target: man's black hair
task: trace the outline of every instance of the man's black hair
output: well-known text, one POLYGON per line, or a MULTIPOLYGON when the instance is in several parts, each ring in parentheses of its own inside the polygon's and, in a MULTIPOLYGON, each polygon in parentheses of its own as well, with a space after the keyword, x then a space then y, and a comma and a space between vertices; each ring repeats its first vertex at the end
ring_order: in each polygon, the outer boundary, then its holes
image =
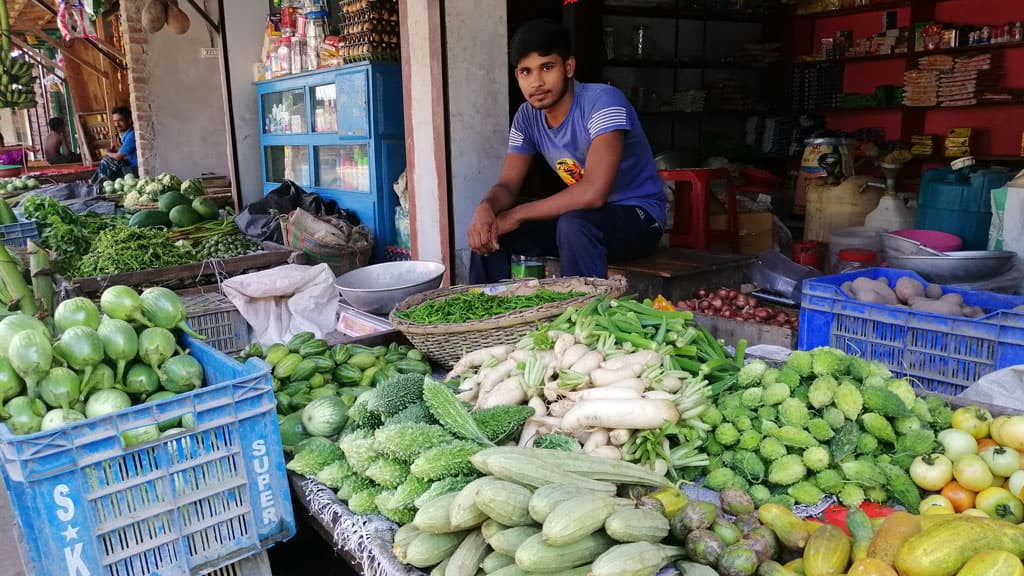
POLYGON ((48 126, 51 131, 56 132, 63 132, 65 128, 65 122, 63 118, 59 117, 53 117, 48 120, 48 126))
POLYGON ((120 106, 114 108, 111 112, 112 115, 119 115, 129 120, 132 120, 132 117, 130 108, 126 106, 120 106))
POLYGON ((511 39, 510 46, 510 60, 514 66, 531 53, 536 53, 542 56, 556 54, 565 60, 573 55, 569 31, 564 25, 550 20, 542 19, 528 22, 518 29, 511 39))

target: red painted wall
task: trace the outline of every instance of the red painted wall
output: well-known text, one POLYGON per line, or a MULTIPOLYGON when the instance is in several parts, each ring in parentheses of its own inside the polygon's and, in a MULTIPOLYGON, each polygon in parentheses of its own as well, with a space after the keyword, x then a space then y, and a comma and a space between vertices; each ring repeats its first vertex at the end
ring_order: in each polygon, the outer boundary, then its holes
MULTIPOLYGON (((953 127, 975 127, 974 154, 979 155, 1019 155, 1021 151, 1021 137, 1024 130, 1024 103, 1008 106, 930 110, 927 115, 925 132, 940 136, 953 127)), ((945 0, 936 5, 935 20, 941 22, 982 25, 1024 21, 1024 0, 945 0)), ((852 93, 872 93, 876 85, 887 84, 902 85, 902 77, 905 67, 902 60, 884 60, 873 62, 847 63, 843 90, 852 93)), ((813 22, 813 47, 819 47, 821 38, 834 36, 837 30, 852 29, 855 40, 882 31, 884 10, 835 18, 822 18, 813 22)), ((888 138, 906 140, 910 135, 899 134, 900 111, 888 111, 829 114, 828 123, 831 128, 850 130, 870 126, 884 127, 888 138)), ((1024 91, 1024 47, 993 50, 996 57, 1002 59, 1002 87, 1024 91)), ((797 49, 805 53, 813 48, 808 43, 808 27, 797 29, 797 49)), ((898 26, 909 26, 909 8, 898 9, 898 26)))

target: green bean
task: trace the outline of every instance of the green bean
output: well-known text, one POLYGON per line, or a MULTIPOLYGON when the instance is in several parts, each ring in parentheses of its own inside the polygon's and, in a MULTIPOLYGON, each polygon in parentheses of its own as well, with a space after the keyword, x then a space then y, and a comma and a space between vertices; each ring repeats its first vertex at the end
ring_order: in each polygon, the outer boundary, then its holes
POLYGON ((586 295, 581 292, 559 292, 545 289, 541 289, 533 294, 527 295, 497 296, 475 291, 462 293, 446 298, 429 301, 404 311, 397 313, 398 317, 411 322, 430 324, 459 323, 489 318, 517 310, 535 307, 586 295))

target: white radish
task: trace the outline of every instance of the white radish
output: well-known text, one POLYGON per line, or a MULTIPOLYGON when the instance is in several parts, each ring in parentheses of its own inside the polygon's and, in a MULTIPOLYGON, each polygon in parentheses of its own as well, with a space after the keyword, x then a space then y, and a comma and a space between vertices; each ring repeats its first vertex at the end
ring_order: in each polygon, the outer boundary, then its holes
POLYGON ((562 417, 574 406, 575 402, 568 399, 564 399, 559 401, 555 402, 548 406, 548 415, 555 417, 562 417))
MULTIPOLYGON (((611 445, 605 445, 594 449, 589 452, 589 456, 604 458, 614 460, 622 460, 622 455, 621 451, 618 447, 611 445)), ((666 470, 667 472, 667 465, 666 470)))
POLYGON ((467 389, 460 389, 456 396, 460 401, 468 402, 473 403, 476 401, 479 389, 477 385, 467 389))
POLYGON ((574 344, 565 351, 560 357, 558 368, 561 370, 565 370, 570 368, 590 351, 589 347, 584 344, 574 344))
POLYGON ((481 380, 479 390, 478 397, 482 398, 486 396, 500 383, 511 376, 517 365, 515 361, 507 358, 506 360, 495 366, 485 371, 481 371, 481 380))
POLYGON ((609 443, 615 446, 621 446, 626 444, 631 436, 631 431, 621 428, 612 430, 609 433, 609 443))
POLYGON ((476 404, 477 410, 503 405, 520 405, 527 402, 527 397, 521 383, 521 378, 518 376, 513 376, 504 380, 498 384, 485 395, 481 394, 476 404))
POLYGON ((636 378, 640 376, 644 370, 643 366, 639 365, 628 366, 617 369, 611 369, 603 367, 595 369, 589 373, 591 384, 596 387, 610 386, 620 381, 632 378, 636 378))
POLYGON ((505 360, 515 350, 513 346, 507 345, 500 345, 477 350, 463 356, 446 376, 446 380, 450 380, 472 368, 476 368, 483 365, 492 357, 499 362, 505 360))
POLYGON ((607 387, 605 388, 593 388, 567 393, 566 396, 574 401, 582 401, 596 399, 638 399, 643 397, 640 391, 626 387, 607 387))
POLYGON ((603 429, 597 429, 590 434, 584 444, 582 449, 584 453, 590 453, 594 450, 608 444, 609 440, 609 436, 607 431, 603 429))
POLYGON ((611 385, 603 387, 606 388, 624 388, 634 390, 640 393, 646 391, 648 387, 647 382, 639 378, 633 377, 616 382, 611 385))
POLYGON ((629 366, 639 365, 645 368, 660 365, 663 361, 662 355, 655 351, 650 350, 646 350, 612 358, 603 363, 602 367, 613 370, 629 366))
POLYGON ((538 432, 541 425, 540 421, 528 420, 524 425, 522 429, 518 444, 519 447, 531 447, 535 439, 539 434, 538 432))
POLYGON ((663 476, 668 473, 668 463, 664 460, 660 458, 655 460, 653 468, 653 473, 663 476))
POLYGON ((575 343, 575 339, 573 335, 567 334, 562 334, 555 341, 553 348, 554 355, 558 359, 562 358, 567 350, 571 348, 575 343))
POLYGON ((547 406, 543 399, 535 396, 528 401, 528 406, 534 409, 534 417, 542 417, 548 414, 547 406))
POLYGON ((674 397, 674 395, 667 392, 656 390, 649 390, 643 394, 643 398, 662 400, 669 400, 671 401, 674 397))
POLYGON ((563 430, 572 431, 590 428, 622 428, 636 430, 657 429, 670 422, 677 422, 680 416, 674 404, 669 400, 642 399, 618 400, 598 399, 578 402, 563 417, 561 426, 563 430))
POLYGON ((679 391, 683 387, 683 382, 677 377, 670 375, 664 375, 661 380, 661 389, 667 392, 674 393, 679 391))
POLYGON ((555 356, 552 350, 535 351, 533 350, 516 350, 507 357, 519 363, 524 363, 532 357, 536 357, 541 363, 547 366, 552 365, 555 361, 555 356))
POLYGON ((587 376, 594 370, 600 367, 604 359, 603 354, 597 350, 588 352, 575 362, 572 365, 569 369, 574 372, 587 376))

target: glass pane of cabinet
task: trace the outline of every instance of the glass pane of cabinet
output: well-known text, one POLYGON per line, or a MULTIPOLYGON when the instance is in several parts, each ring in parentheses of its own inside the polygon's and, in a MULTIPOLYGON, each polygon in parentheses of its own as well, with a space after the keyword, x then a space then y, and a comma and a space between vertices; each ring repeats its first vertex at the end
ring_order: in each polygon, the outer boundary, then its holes
POLYGON ((340 133, 345 136, 369 136, 369 112, 367 72, 362 70, 341 74, 338 79, 339 97, 340 133))
POLYGON ((310 88, 311 94, 311 100, 314 106, 313 131, 318 133, 325 132, 337 132, 337 97, 336 84, 329 84, 310 88))
POLYGON ((308 187, 310 180, 308 146, 267 146, 265 152, 266 182, 281 182, 286 179, 308 187))
POLYGON ((265 134, 300 134, 308 131, 306 123, 306 108, 304 90, 300 89, 266 94, 262 95, 263 121, 263 129, 265 134))
POLYGON ((367 144, 358 145, 322 146, 315 147, 317 171, 317 186, 357 192, 370 192, 370 177, 368 151, 367 144))

